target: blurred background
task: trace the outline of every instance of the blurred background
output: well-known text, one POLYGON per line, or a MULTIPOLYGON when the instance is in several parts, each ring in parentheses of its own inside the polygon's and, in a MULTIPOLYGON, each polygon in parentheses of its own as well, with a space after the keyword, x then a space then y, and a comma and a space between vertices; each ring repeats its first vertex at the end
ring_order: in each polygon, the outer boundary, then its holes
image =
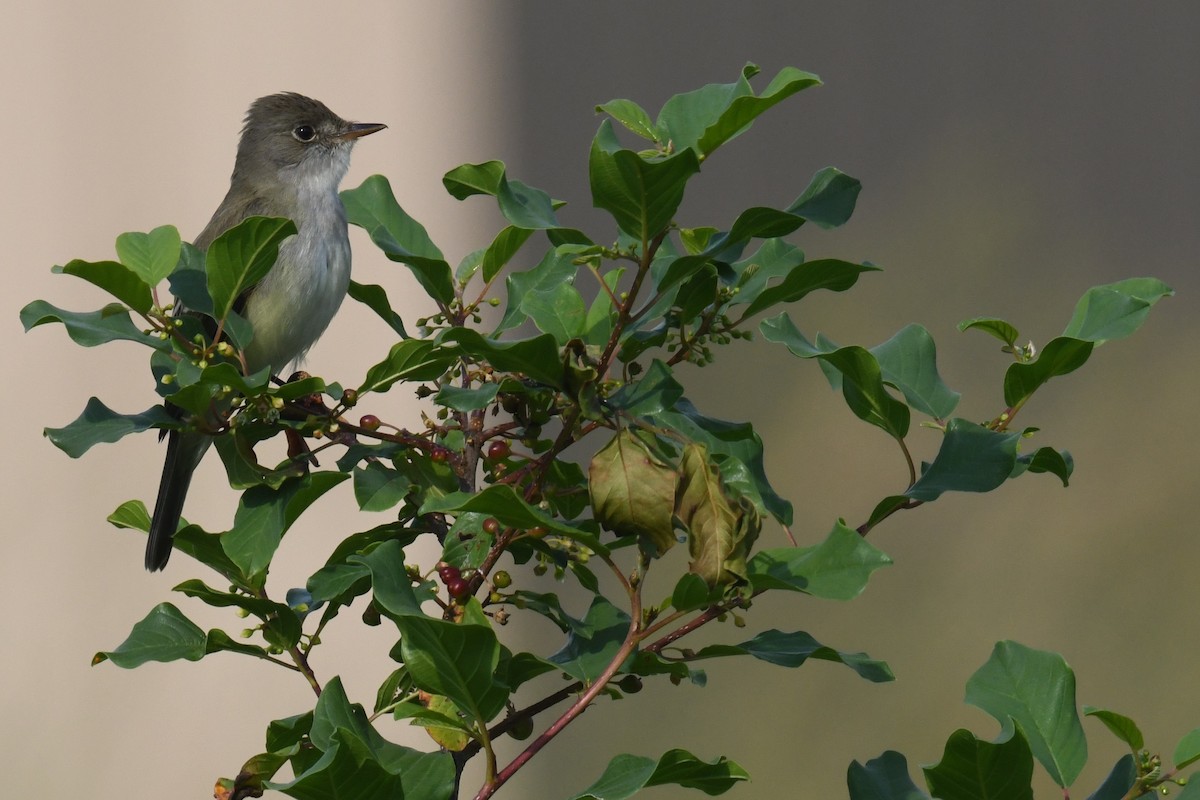
MULTIPOLYGON (((754 777, 728 797, 845 797, 845 767, 893 748, 907 754, 915 778, 959 726, 991 739, 997 724, 962 701, 963 684, 1002 638, 1061 652, 1078 673, 1078 701, 1130 714, 1164 755, 1200 720, 1197 674, 1196 394, 1200 155, 1200 7, 1190 3, 947 4, 395 2, 166 4, 147 2, 6 4, 0 11, 0 91, 4 112, 0 215, 10 288, 3 300, 11 413, 3 472, 3 519, 0 740, 13 797, 209 797, 212 782, 261 748, 264 723, 312 705, 303 682, 267 665, 227 656, 127 671, 87 665, 94 651, 114 648, 153 605, 169 598, 205 627, 240 625, 168 591, 194 573, 180 556, 159 576, 142 571, 142 540, 103 521, 126 498, 153 499, 163 451, 151 435, 133 437, 72 462, 41 437, 41 428, 70 422, 93 392, 122 412, 148 408, 154 395, 140 347, 77 348, 56 325, 21 334, 17 310, 35 297, 78 311, 107 302, 83 282, 49 274, 52 264, 112 258, 116 234, 172 223, 194 238, 224 195, 245 107, 260 95, 293 89, 322 99, 344 117, 391 126, 358 146, 346 187, 381 172, 452 262, 490 241, 500 217, 481 199, 458 204, 442 191, 440 175, 462 162, 502 158, 513 176, 570 202, 559 218, 605 239, 611 227, 590 206, 585 163, 598 103, 625 96, 654 112, 671 94, 734 79, 747 60, 763 66, 758 88, 787 64, 818 73, 827 83, 781 104, 704 165, 678 218, 685 224, 725 227, 747 205, 787 206, 817 169, 834 164, 865 183, 855 218, 835 233, 805 228, 793 238, 809 255, 871 261, 885 268, 845 295, 813 295, 791 311, 801 330, 872 347, 909 322, 923 323, 937 339, 942 377, 964 395, 958 414, 981 421, 999 412, 1005 358, 985 335, 956 333, 955 323, 979 315, 1003 316, 1040 344, 1060 332, 1085 288, 1131 276, 1154 275, 1177 288, 1135 337, 1100 348, 1085 368, 1042 389, 1019 422, 1041 428, 1037 442, 1071 450, 1078 464, 1069 489, 1047 476, 1026 476, 986 496, 954 496, 890 519, 871 538, 897 562, 848 605, 790 596, 756 603, 748 631, 716 626, 695 641, 738 641, 769 627, 806 630, 827 645, 888 660, 899 680, 878 686, 824 661, 791 671, 748 660, 708 664, 708 688, 651 683, 636 699, 598 705, 537 758, 501 796, 557 799, 587 787, 616 751, 655 756, 674 746, 738 760, 754 777)), ((880 497, 904 489, 905 465, 885 436, 854 418, 812 365, 756 341, 707 369, 681 371, 690 396, 708 415, 753 422, 767 444, 767 473, 796 506, 796 537, 819 542, 839 516, 856 526, 880 497)), ((388 331, 369 311, 349 302, 307 361, 311 372, 353 386, 388 349, 388 331)), ((271 577, 275 591, 300 584, 349 525, 362 529, 348 486, 323 499, 291 533, 271 577)), ((353 699, 368 705, 388 669, 386 629, 358 630, 352 619, 331 629, 317 675, 343 674, 353 699)), ((409 320, 431 312, 407 271, 387 261, 354 229, 356 279, 385 285, 409 320)), ((227 527, 235 504, 215 457, 199 474, 185 515, 217 531, 227 527)), ((1123 750, 1094 720, 1085 721, 1092 757, 1075 795, 1090 794, 1123 750)), ((415 419, 412 398, 397 392, 370 401, 385 420, 415 419)), ((510 631, 518 642, 545 648, 552 637, 541 629, 510 631)), ((936 433, 912 434, 918 457, 936 452, 936 433)), ((424 748, 429 740, 385 724, 386 735, 424 748)), ((1039 771, 1038 796, 1059 796, 1039 771)), ((647 797, 698 796, 667 787, 647 797)), ((768 525, 764 545, 784 543, 768 525)))

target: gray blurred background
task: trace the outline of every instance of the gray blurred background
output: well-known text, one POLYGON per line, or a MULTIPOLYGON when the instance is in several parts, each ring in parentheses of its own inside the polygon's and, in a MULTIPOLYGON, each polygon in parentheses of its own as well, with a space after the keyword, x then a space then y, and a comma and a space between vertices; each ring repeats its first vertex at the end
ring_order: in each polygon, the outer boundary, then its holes
MULTIPOLYGON (((845 797, 845 766, 897 748, 916 764, 935 762, 954 728, 994 737, 995 722, 962 702, 963 684, 1001 638, 1061 652, 1078 672, 1078 701, 1130 714, 1165 755, 1200 719, 1197 673, 1196 495, 1197 231, 1200 125, 1200 7, 1190 3, 831 4, 366 2, 338 7, 306 0, 284 4, 7 4, 0 12, 4 157, 0 214, 11 286, 4 299, 11 422, 4 468, 0 715, 7 791, 17 797, 201 797, 261 747, 263 723, 312 704, 301 681, 267 666, 221 655, 195 664, 150 665, 132 673, 87 663, 192 573, 182 557, 162 576, 141 571, 141 538, 113 530, 103 518, 128 497, 153 498, 162 450, 146 435, 69 460, 40 437, 41 427, 66 424, 94 392, 117 410, 139 411, 153 401, 142 353, 130 345, 81 350, 52 325, 21 335, 16 311, 34 297, 76 310, 100 307, 100 293, 48 270, 72 258, 109 259, 116 234, 173 222, 191 239, 225 193, 243 109, 254 97, 289 88, 321 98, 343 116, 392 126, 359 145, 346 187, 380 171, 453 262, 489 241, 499 217, 481 200, 459 204, 442 192, 440 175, 461 162, 505 159, 511 175, 570 202, 560 219, 607 236, 586 187, 586 155, 600 102, 627 96, 654 112, 670 94, 733 79, 747 60, 763 66, 759 86, 786 64, 816 72, 827 82, 780 105, 704 166, 679 217, 684 224, 726 226, 744 206, 789 204, 817 169, 832 163, 865 183, 855 218, 836 233, 804 229, 794 239, 811 255, 871 261, 885 268, 845 295, 814 295, 792 310, 798 326, 845 343, 878 344, 908 322, 923 323, 937 339, 942 377, 965 395, 958 413, 982 421, 1000 410, 1004 359, 991 339, 953 329, 962 318, 1002 315, 1040 344, 1058 333, 1088 286, 1148 274, 1176 287, 1136 337, 1100 348, 1082 371, 1048 385, 1021 415, 1042 443, 1072 450, 1078 466, 1069 489, 1046 476, 1027 476, 986 496, 952 496, 892 519, 871 536, 897 562, 848 605, 786 597, 756 602, 746 631, 716 626, 695 641, 737 641, 765 628, 806 629, 824 643, 888 660, 899 680, 876 686, 824 661, 790 671, 757 662, 711 663, 707 689, 652 683, 634 700, 600 704, 556 741, 501 796, 555 799, 583 789, 616 751, 655 756, 673 746, 738 759, 754 777, 729 797, 845 797)), ((767 443, 767 472, 796 506, 796 535, 818 542, 839 516, 858 525, 879 497, 903 489, 904 463, 884 436, 854 418, 811 365, 757 342, 704 370, 682 371, 690 396, 711 416, 753 421, 767 443)), ((353 385, 387 349, 386 328, 350 303, 307 362, 312 372, 353 385)), ((347 623, 330 630, 330 652, 314 665, 322 679, 341 672, 354 699, 368 704, 387 669, 388 632, 347 623)), ((355 511, 348 487, 323 500, 291 534, 272 577, 275 591, 301 583, 355 511)), ((354 230, 356 278, 386 285, 409 319, 429 312, 408 272, 386 261, 354 230)), ((226 528, 234 505, 215 460, 200 475, 186 515, 214 529, 226 528)), ((1074 795, 1087 796, 1122 750, 1090 719, 1091 762, 1074 795)), ((385 419, 411 419, 415 406, 399 393, 371 401, 385 419)), ((172 599, 203 626, 239 626, 176 595, 172 599)), ((918 457, 936 452, 936 434, 913 433, 918 457)), ((536 626, 510 634, 540 647, 551 637, 536 626)), ((424 747, 427 739, 384 726, 388 736, 424 747)), ((658 788, 647 797, 694 797, 695 792, 658 788)), ((1039 774, 1038 797, 1057 793, 1039 774)), ((784 542, 770 526, 763 544, 784 542)))

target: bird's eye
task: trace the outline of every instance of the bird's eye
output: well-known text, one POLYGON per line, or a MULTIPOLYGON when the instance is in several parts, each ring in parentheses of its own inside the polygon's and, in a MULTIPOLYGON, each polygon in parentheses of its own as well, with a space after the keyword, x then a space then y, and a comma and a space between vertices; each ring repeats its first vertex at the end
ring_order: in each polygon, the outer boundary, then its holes
POLYGON ((311 125, 303 124, 294 128, 292 132, 293 137, 298 141, 307 143, 313 140, 316 134, 314 129, 311 125))

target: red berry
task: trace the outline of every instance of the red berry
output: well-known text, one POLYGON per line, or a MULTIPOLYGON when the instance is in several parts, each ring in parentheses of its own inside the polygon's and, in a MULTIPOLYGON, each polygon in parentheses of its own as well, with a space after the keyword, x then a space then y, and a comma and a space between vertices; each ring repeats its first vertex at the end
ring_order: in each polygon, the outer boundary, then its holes
POLYGON ((372 414, 365 414, 360 419, 360 427, 370 431, 377 430, 382 424, 380 419, 376 416, 372 414))
POLYGON ((449 457, 449 451, 447 448, 439 446, 435 446, 431 449, 430 456, 431 460, 436 463, 445 463, 449 457))
POLYGON ((446 584, 449 594, 456 599, 461 599, 465 597, 469 594, 469 583, 460 577, 447 582, 446 584))
POLYGON ((507 440, 493 440, 488 446, 486 452, 486 459, 493 461, 498 461, 507 458, 511 453, 511 447, 507 440))
POLYGON ((496 535, 500 530, 500 523, 495 518, 489 517, 482 524, 482 528, 484 532, 490 535, 496 535))

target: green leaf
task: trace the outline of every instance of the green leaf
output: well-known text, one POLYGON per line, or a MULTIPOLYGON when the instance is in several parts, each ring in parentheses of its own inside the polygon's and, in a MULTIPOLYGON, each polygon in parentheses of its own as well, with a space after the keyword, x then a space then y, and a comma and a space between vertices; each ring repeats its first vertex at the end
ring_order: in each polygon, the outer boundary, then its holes
POLYGON ((480 248, 468 254, 461 259, 454 272, 454 276, 459 285, 465 287, 479 270, 481 266, 484 253, 486 248, 480 248))
POLYGON ((694 610, 708 606, 717 601, 722 593, 713 591, 701 577, 693 572, 687 572, 682 575, 676 584, 671 597, 671 605, 675 610, 683 612, 694 610))
POLYGON ((227 317, 240 296, 264 278, 275 263, 282 242, 297 231, 295 223, 286 218, 251 216, 218 236, 210 245, 206 253, 206 270, 208 291, 213 302, 214 316, 220 320, 227 317))
POLYGON ((144 533, 148 531, 150 523, 150 517, 143 502, 139 500, 131 500, 123 503, 107 517, 107 521, 119 528, 126 528, 140 531, 144 533))
MULTIPOLYGON (((470 742, 472 731, 466 720, 462 718, 460 709, 447 698, 439 695, 429 695, 426 706, 415 709, 406 717, 411 724, 424 728, 426 732, 441 748, 455 753, 463 751, 470 742)), ((396 719, 402 712, 403 706, 396 709, 396 719)), ((416 703, 408 703, 408 707, 416 703)))
POLYGON ((134 232, 122 233, 116 240, 116 250, 120 261, 137 275, 140 280, 150 288, 155 287, 175 269, 180 260, 182 245, 180 234, 174 226, 166 225, 154 229, 148 233, 134 232))
POLYGON ((116 442, 125 436, 158 426, 174 427, 179 422, 161 406, 155 406, 139 414, 120 414, 110 409, 96 397, 91 397, 80 416, 63 428, 44 428, 44 434, 54 445, 73 458, 80 457, 95 444, 116 442))
POLYGON ((20 318, 26 332, 37 326, 52 322, 63 323, 71 340, 84 347, 91 347, 113 341, 124 340, 136 342, 160 350, 170 350, 170 343, 145 333, 134 326, 126 306, 116 303, 110 304, 97 311, 89 312, 73 312, 64 310, 42 300, 35 300, 21 309, 20 318))
MULTIPOLYGON (((323 625, 336 615, 341 607, 349 604, 356 598, 367 593, 372 587, 370 570, 364 563, 348 563, 351 558, 369 551, 378 544, 395 541, 402 547, 410 543, 419 535, 419 531, 403 527, 398 521, 347 536, 334 550, 323 567, 308 578, 306 586, 314 604, 328 603, 322 619, 323 625)), ((414 592, 427 593, 431 583, 425 581, 414 592)))
POLYGON ((564 633, 576 631, 585 636, 589 636, 593 633, 592 629, 587 623, 568 614, 562 606, 558 596, 552 593, 539 593, 523 590, 518 590, 512 593, 510 601, 518 608, 532 611, 546 618, 556 626, 564 633))
POLYGON ((741 132, 747 123, 731 129, 732 119, 718 131, 717 126, 723 116, 730 108, 734 100, 740 97, 753 97, 753 91, 748 80, 759 72, 759 67, 747 63, 737 81, 725 84, 708 84, 698 89, 672 96, 663 106, 658 115, 657 126, 664 139, 677 149, 693 147, 702 155, 707 155, 710 150, 700 148, 699 144, 708 129, 714 128, 713 140, 710 144, 711 150, 741 132))
POLYGON ((1052 378, 1073 372, 1087 362, 1095 345, 1090 341, 1067 337, 1059 337, 1049 341, 1035 361, 1011 364, 1005 373, 1004 384, 1005 403, 1011 408, 1026 401, 1035 391, 1052 378))
POLYGON ((1009 740, 998 743, 981 741, 968 731, 960 729, 948 738, 941 761, 935 765, 923 768, 928 786, 933 795, 941 800, 976 800, 983 797, 992 800, 1033 800, 1032 784, 1033 765, 1030 748, 1018 729, 1009 740))
POLYGON ((507 484, 495 484, 475 493, 456 492, 427 499, 420 509, 419 514, 472 512, 494 517, 504 526, 522 529, 543 527, 550 531, 583 544, 599 554, 607 555, 610 551, 594 534, 570 525, 527 502, 507 484))
POLYGON ((382 318, 397 335, 404 339, 409 338, 401 318, 392 308, 383 287, 373 284, 361 284, 351 280, 348 291, 349 297, 367 306, 382 318))
POLYGON ((615 99, 595 107, 596 113, 606 113, 637 135, 657 144, 661 142, 661 134, 656 127, 645 110, 635 102, 623 99, 615 99))
POLYGON ((387 742, 371 726, 361 705, 349 703, 339 677, 335 677, 324 687, 313 714, 310 739, 320 758, 293 759, 293 771, 299 773, 294 781, 288 784, 265 784, 265 788, 278 790, 295 797, 316 800, 391 800, 401 797, 447 800, 454 794, 455 770, 449 753, 424 753, 387 742))
POLYGON ((499 161, 490 161, 479 164, 464 164, 448 172, 443 178, 443 184, 451 195, 460 200, 473 195, 482 194, 495 196, 502 214, 515 227, 529 231, 559 228, 554 212, 556 204, 541 190, 507 178, 505 165, 499 161))
POLYGON ((477 164, 464 164, 447 172, 442 179, 443 185, 451 196, 460 201, 474 195, 483 194, 495 196, 505 176, 506 168, 503 162, 495 160, 477 164))
POLYGON ((688 788, 698 789, 711 796, 725 793, 737 782, 749 779, 749 774, 737 764, 722 757, 712 762, 702 761, 686 750, 674 749, 663 755, 656 763, 653 759, 620 753, 611 760, 599 779, 581 793, 572 796, 569 800, 625 800, 648 786, 676 784, 688 788))
POLYGON ((530 378, 550 386, 561 387, 563 378, 558 346, 553 337, 547 334, 528 339, 508 341, 500 341, 483 335, 471 329, 454 327, 441 331, 435 340, 440 346, 455 345, 446 349, 455 355, 489 363, 497 371, 522 373, 530 378))
POLYGON ((708 243, 710 249, 715 243, 724 246, 732 243, 745 242, 752 238, 776 238, 788 235, 796 230, 805 222, 804 218, 786 211, 765 207, 753 207, 742 212, 736 219, 723 242, 716 237, 708 243))
POLYGON ((636 536, 652 552, 661 555, 676 543, 672 519, 679 476, 674 469, 658 460, 640 440, 626 429, 617 433, 591 460, 588 472, 588 488, 595 518, 604 527, 620 536, 636 536))
POLYGON ((495 403, 501 384, 497 383, 490 383, 472 388, 465 388, 448 384, 443 384, 434 397, 435 403, 459 411, 465 412, 482 410, 495 403))
POLYGON ((508 658, 501 658, 501 671, 496 676, 513 693, 525 683, 547 673, 557 671, 557 666, 546 660, 529 652, 520 652, 508 658))
POLYGON ((559 345, 564 345, 571 340, 582 337, 585 332, 585 323, 587 311, 582 297, 571 281, 563 281, 550 288, 531 291, 524 294, 521 304, 521 309, 542 332, 553 336, 559 345))
POLYGON ((265 486, 255 487, 244 491, 235 515, 233 528, 221 536, 221 545, 223 550, 245 575, 257 575, 266 570, 283 536, 295 521, 316 499, 351 476, 338 472, 319 472, 286 481, 277 491, 265 486))
POLYGON ((81 278, 106 291, 139 313, 148 314, 153 304, 150 287, 140 276, 124 264, 112 261, 90 262, 79 260, 73 260, 55 271, 81 278))
POLYGON ((1041 447, 1033 453, 1019 456, 1016 461, 1013 477, 1026 470, 1033 473, 1051 473, 1061 480, 1064 487, 1068 485, 1074 466, 1073 458, 1069 452, 1055 450, 1049 447, 1041 447))
POLYGON ((508 693, 497 685, 493 677, 499 661, 500 646, 491 627, 473 624, 458 624, 416 615, 396 616, 395 621, 401 632, 401 655, 416 685, 423 690, 448 697, 477 723, 485 724, 501 710, 508 693))
POLYGON ((365 511, 385 511, 400 503, 410 491, 412 483, 408 476, 377 461, 372 461, 353 471, 353 481, 355 498, 360 508, 365 511))
POLYGON ((920 791, 912 781, 908 771, 907 761, 903 755, 894 751, 886 751, 876 759, 869 760, 865 766, 856 761, 852 762, 848 770, 847 779, 850 800, 927 800, 929 796, 920 791))
POLYGON ((206 254, 189 243, 183 242, 179 263, 168 277, 170 291, 184 307, 210 317, 214 315, 212 299, 208 293, 206 267, 206 254))
POLYGON ((611 405, 630 414, 641 417, 654 417, 674 408, 683 395, 683 387, 675 380, 671 367, 656 358, 636 382, 624 384, 610 399, 611 405))
POLYGON ((1126 744, 1134 751, 1143 749, 1145 744, 1143 734, 1133 720, 1125 716, 1109 710, 1085 705, 1083 709, 1085 716, 1094 717, 1103 723, 1118 739, 1126 744))
POLYGON ((527 319, 528 313, 523 307, 526 297, 532 293, 545 290, 552 290, 561 283, 573 280, 578 268, 574 263, 575 255, 562 248, 557 248, 549 251, 535 267, 526 271, 510 273, 506 279, 507 309, 495 332, 497 334, 518 326, 527 319))
POLYGON ((1060 655, 1051 652, 1035 650, 1011 641, 1003 641, 996 644, 990 659, 968 680, 965 701, 982 709, 997 719, 1002 728, 1001 739, 1006 740, 1013 735, 1014 724, 1018 724, 1028 740, 1031 751, 1059 786, 1066 788, 1077 778, 1087 759, 1087 745, 1075 704, 1075 681, 1073 672, 1060 655))
POLYGON ((484 282, 490 282, 501 269, 508 263, 533 232, 529 229, 509 226, 502 230, 484 252, 481 263, 484 282))
POLYGON ((747 305, 755 300, 762 291, 770 282, 783 278, 805 262, 805 255, 802 250, 780 238, 772 238, 764 241, 754 253, 733 263, 731 268, 736 278, 735 284, 738 288, 738 293, 730 301, 730 306, 747 305))
POLYGON ((726 84, 710 84, 694 91, 674 96, 664 104, 658 119, 658 128, 676 148, 694 147, 705 158, 720 146, 746 130, 757 117, 783 100, 804 89, 820 84, 818 76, 786 66, 774 77, 760 95, 755 96, 747 80, 759 71, 757 66, 748 63, 737 82, 726 84))
POLYGON ((517 227, 529 230, 552 230, 559 227, 554 211, 556 204, 544 191, 527 185, 519 181, 505 179, 501 184, 497 195, 498 207, 507 220, 517 227))
POLYGON ((798 667, 811 658, 841 663, 849 667, 862 677, 872 682, 890 682, 895 677, 886 663, 872 659, 864 653, 843 653, 821 644, 808 633, 801 631, 786 633, 772 628, 739 645, 711 645, 703 648, 695 654, 694 658, 699 659, 747 654, 772 664, 792 668, 798 667))
MULTIPOLYGON (((802 358, 818 358, 838 371, 829 379, 834 389, 841 387, 855 413, 889 431, 900 429, 905 415, 892 403, 899 403, 876 384, 869 360, 848 348, 838 348, 819 335, 819 346, 809 343, 785 312, 760 324, 760 330, 768 341, 782 343, 795 355, 802 358), (852 370, 854 389, 847 393, 843 362, 852 370)), ((935 344, 924 327, 915 324, 907 326, 887 341, 867 351, 876 360, 881 381, 901 390, 910 406, 937 419, 947 417, 956 406, 960 395, 946 387, 937 371, 935 344)))
POLYGON ((199 600, 211 606, 220 608, 229 607, 240 608, 259 618, 263 623, 263 634, 268 642, 285 650, 290 648, 298 642, 302 632, 300 617, 288 606, 264 598, 254 597, 241 593, 219 591, 211 588, 199 580, 193 579, 177 585, 173 590, 199 600))
POLYGON ((264 646, 251 644, 241 640, 235 640, 223 631, 216 629, 208 631, 205 649, 206 655, 218 652, 229 652, 270 661, 275 658, 264 646))
POLYGON ((603 673, 620 649, 629 631, 630 621, 628 614, 619 609, 602 596, 595 596, 583 620, 584 626, 570 631, 563 647, 547 659, 551 662, 558 665, 563 671, 586 684, 593 682, 603 673))
POLYGON ((839 520, 822 544, 816 546, 776 548, 759 551, 748 563, 751 586, 757 591, 776 589, 799 591, 827 599, 848 600, 858 596, 865 588, 871 574, 877 569, 891 565, 893 560, 839 520))
POLYGON ((1173 755, 1173 762, 1177 770, 1184 768, 1200 759, 1200 728, 1196 728, 1184 736, 1177 745, 1173 755))
POLYGON ((382 611, 395 621, 404 616, 423 616, 421 602, 433 599, 433 591, 425 585, 416 592, 405 569, 403 544, 393 539, 383 543, 366 555, 349 557, 348 561, 351 565, 362 564, 370 570, 374 600, 382 611))
POLYGON ((404 796, 402 775, 386 770, 374 756, 367 744, 344 727, 335 730, 320 757, 288 783, 264 782, 264 788, 276 790, 299 800, 388 800, 404 796))
POLYGON ((697 789, 711 796, 722 794, 732 788, 735 783, 749 779, 749 774, 738 764, 722 757, 710 762, 703 761, 684 749, 671 749, 660 758, 656 769, 646 785, 650 786, 676 784, 685 788, 697 789))
POLYGON ((369 570, 363 566, 339 563, 325 565, 307 580, 306 587, 313 599, 314 604, 325 603, 334 603, 338 605, 346 605, 355 598, 364 594, 370 589, 369 570))
POLYGON ((266 749, 271 752, 282 751, 302 743, 308 736, 311 730, 314 714, 312 710, 308 712, 280 719, 273 720, 268 724, 265 739, 266 749))
MULTIPOLYGON (((651 305, 638 310, 636 314, 647 322, 662 316, 675 300, 673 289, 678 285, 686 282, 698 273, 717 265, 723 267, 741 255, 745 242, 730 242, 726 233, 712 236, 705 250, 695 254, 677 255, 669 238, 665 240, 651 265, 651 274, 659 299, 651 305)), ((748 236, 758 232, 753 220, 746 225, 752 226, 742 232, 748 236)), ((729 302, 734 303, 742 296, 738 294, 729 302)))
MULTIPOLYGON (((232 363, 223 361, 211 364, 202 369, 183 358, 175 363, 176 369, 174 373, 176 379, 172 385, 176 389, 168 395, 173 404, 205 419, 212 414, 212 405, 219 393, 223 394, 226 386, 239 394, 250 396, 268 393, 271 371, 268 366, 248 376, 232 363)), ((177 420, 171 427, 180 427, 177 420)), ((311 382, 309 387, 316 388, 311 382)))
POLYGON ((948 422, 946 432, 936 457, 914 484, 904 494, 913 500, 932 501, 947 491, 986 492, 995 489, 1007 480, 1013 472, 1022 433, 992 431, 972 422, 955 417, 948 422))
POLYGON ((375 244, 390 260, 405 264, 412 272, 428 295, 440 304, 448 304, 454 297, 453 277, 451 269, 440 250, 434 245, 423 226, 407 214, 398 203, 387 179, 379 174, 367 178, 358 188, 343 191, 340 195, 346 210, 348 222, 365 229, 375 244))
POLYGON ((188 619, 171 603, 162 603, 153 608, 149 614, 134 626, 128 638, 112 651, 99 652, 92 659, 93 666, 107 659, 118 667, 130 669, 152 661, 167 662, 180 659, 198 662, 205 654, 206 636, 202 630, 188 619))
POLYGON ((891 395, 884 385, 882 371, 876 357, 866 349, 856 346, 847 346, 819 356, 822 361, 837 370, 841 375, 843 396, 848 406, 857 417, 880 428, 896 439, 903 439, 908 433, 911 418, 908 406, 891 395))
POLYGON ((837 292, 845 291, 855 285, 860 275, 870 271, 878 271, 877 267, 867 264, 856 264, 836 259, 818 259, 802 263, 790 271, 778 285, 764 288, 750 304, 743 316, 747 318, 779 303, 793 303, 819 288, 837 292))
POLYGON ((716 267, 707 263, 703 268, 694 274, 680 286, 674 304, 679 309, 677 324, 684 325, 690 323, 717 300, 718 288, 718 279, 716 267))
POLYGON ((386 359, 370 368, 362 384, 357 390, 360 395, 369 392, 385 392, 398 381, 422 382, 439 378, 454 361, 454 354, 436 345, 433 341, 420 339, 407 339, 393 345, 386 359))
POLYGON ((902 329, 889 340, 869 350, 879 363, 884 381, 900 390, 909 406, 918 411, 936 419, 945 419, 952 414, 958 403, 960 394, 949 389, 942 380, 938 372, 936 360, 936 346, 931 336, 923 326, 911 324, 902 329))
MULTIPOLYGON (((880 362, 872 352, 857 346, 838 348, 812 345, 799 331, 785 313, 760 324, 760 330, 768 341, 783 343, 795 355, 802 358, 817 358, 834 370, 837 377, 829 379, 835 389, 840 384, 845 401, 855 415, 898 439, 903 439, 907 434, 911 420, 908 407, 889 393, 884 384, 885 377, 880 362)), ((921 373, 930 367, 933 358, 932 341, 922 342, 919 331, 903 332, 880 348, 894 370, 891 383, 902 383, 923 408, 934 411, 933 402, 941 408, 956 402, 957 398, 942 392, 948 392, 937 377, 935 365, 932 378, 921 373)))
MULTIPOLYGON (((1093 794, 1089 796, 1088 800, 1124 800, 1127 796, 1128 791, 1133 788, 1137 778, 1137 769, 1133 754, 1127 754, 1119 759, 1101 785, 1093 794)), ((1178 800, 1186 800, 1185 794, 1178 795, 1178 800)), ((1141 797, 1148 797, 1144 793, 1141 797)))
POLYGON ((959 331, 964 331, 972 329, 977 329, 989 334, 1003 342, 1010 348, 1016 348, 1016 341, 1019 337, 1018 328, 1005 321, 997 318, 979 317, 961 322, 957 326, 959 331))
POLYGON ((589 175, 594 205, 612 214, 620 229, 637 242, 647 243, 669 225, 682 200, 687 181, 700 170, 695 150, 685 148, 666 158, 654 161, 647 160, 635 153, 621 148, 609 121, 604 120, 593 142, 589 164, 589 175))
POLYGON ((833 167, 826 167, 816 173, 803 193, 787 210, 825 229, 835 228, 845 223, 850 217, 855 209, 857 198, 861 190, 861 182, 833 167))
POLYGON ((1097 343, 1127 337, 1141 327, 1148 315, 1151 307, 1161 298, 1174 295, 1174 290, 1157 279, 1149 278, 1133 278, 1110 284, 1090 288, 1077 303, 1074 313, 1062 336, 1075 338, 1097 343))

